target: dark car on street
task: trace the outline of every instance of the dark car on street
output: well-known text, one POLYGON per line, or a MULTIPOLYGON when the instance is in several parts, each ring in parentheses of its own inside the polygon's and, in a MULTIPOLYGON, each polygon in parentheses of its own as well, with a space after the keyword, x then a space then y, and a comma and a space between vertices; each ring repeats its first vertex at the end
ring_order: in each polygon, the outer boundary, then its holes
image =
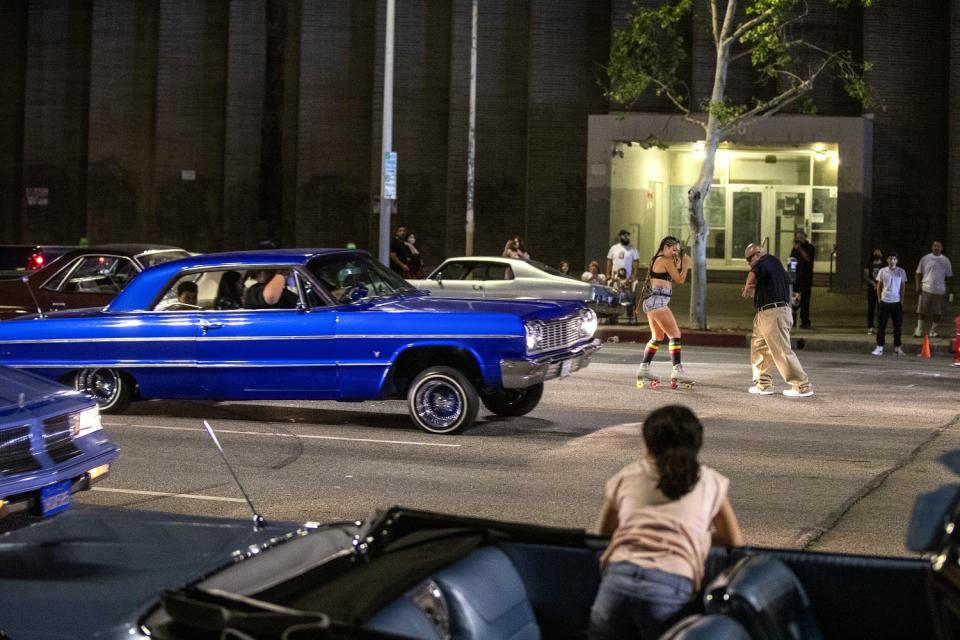
POLYGON ((145 268, 191 255, 188 251, 176 247, 153 244, 113 244, 73 249, 62 254, 35 270, 28 270, 18 277, 0 281, 0 320, 33 313, 50 311, 105 306, 123 289, 130 280, 145 268))
POLYGON ((108 440, 101 427, 99 411, 93 398, 40 376, 0 366, 0 517, 25 509, 38 516, 50 516, 70 507, 73 493, 90 488, 92 484, 106 478, 111 463, 117 455, 117 448, 108 440))

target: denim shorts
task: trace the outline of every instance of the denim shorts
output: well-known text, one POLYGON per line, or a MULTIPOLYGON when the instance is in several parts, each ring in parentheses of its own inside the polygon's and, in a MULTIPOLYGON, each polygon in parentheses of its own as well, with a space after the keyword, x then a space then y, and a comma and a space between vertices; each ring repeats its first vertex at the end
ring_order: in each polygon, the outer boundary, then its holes
POLYGON ((656 569, 644 568, 628 562, 611 563, 604 571, 596 598, 592 606, 588 637, 592 640, 604 640, 622 638, 657 638, 671 625, 687 614, 693 593, 693 582, 688 578, 656 569))
POLYGON ((672 295, 672 289, 656 286, 651 289, 652 292, 650 296, 643 300, 642 307, 644 313, 649 313, 654 310, 668 306, 672 295))

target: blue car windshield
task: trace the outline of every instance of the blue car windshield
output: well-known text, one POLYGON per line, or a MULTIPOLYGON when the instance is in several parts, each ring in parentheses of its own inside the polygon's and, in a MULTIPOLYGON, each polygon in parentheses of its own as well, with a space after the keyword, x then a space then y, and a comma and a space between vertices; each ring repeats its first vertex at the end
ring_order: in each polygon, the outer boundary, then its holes
POLYGON ((337 303, 348 304, 399 293, 417 291, 414 287, 401 277, 368 256, 363 254, 339 254, 314 258, 308 263, 307 268, 326 289, 330 295, 337 303))

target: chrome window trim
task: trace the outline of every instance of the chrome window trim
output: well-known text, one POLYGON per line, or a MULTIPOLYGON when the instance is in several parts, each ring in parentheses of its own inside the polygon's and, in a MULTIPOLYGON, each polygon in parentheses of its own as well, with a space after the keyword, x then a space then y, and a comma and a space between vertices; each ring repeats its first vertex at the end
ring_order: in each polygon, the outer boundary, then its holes
POLYGON ((67 269, 71 269, 69 273, 61 279, 60 284, 62 287, 63 282, 70 278, 77 269, 82 261, 92 256, 107 257, 125 260, 131 263, 138 274, 143 270, 141 266, 136 260, 126 256, 107 252, 101 253, 91 252, 75 257, 71 264, 59 270, 42 284, 40 288, 59 293, 63 292, 61 288, 48 288, 47 285, 67 269))

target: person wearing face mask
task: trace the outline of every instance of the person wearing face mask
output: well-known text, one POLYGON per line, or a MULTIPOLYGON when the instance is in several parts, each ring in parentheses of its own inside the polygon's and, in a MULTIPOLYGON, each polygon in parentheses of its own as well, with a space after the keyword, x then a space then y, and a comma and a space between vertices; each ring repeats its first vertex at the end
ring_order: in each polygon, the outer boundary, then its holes
POLYGON ((413 231, 409 231, 405 239, 405 243, 407 248, 407 254, 405 262, 409 270, 405 277, 419 279, 423 277, 423 261, 419 251, 416 247, 416 235, 413 231))
POLYGON ((631 292, 628 300, 625 300, 628 320, 632 322, 634 311, 634 301, 632 293, 635 290, 639 268, 639 251, 630 244, 630 232, 625 229, 621 229, 618 234, 619 238, 617 243, 613 244, 608 252, 606 268, 606 277, 609 282, 620 270, 624 268, 629 285, 627 289, 631 292))
POLYGON ((902 302, 907 280, 907 274, 902 268, 898 267, 898 254, 891 250, 887 255, 887 267, 878 271, 876 288, 879 305, 879 317, 875 348, 871 355, 880 356, 884 353, 887 320, 892 318, 893 325, 895 353, 899 356, 906 355, 902 347, 901 339, 902 317, 902 302))
POLYGON ((875 331, 876 326, 875 321, 877 302, 876 284, 879 271, 885 267, 885 262, 881 248, 874 248, 872 254, 871 258, 864 267, 863 272, 863 279, 867 286, 866 297, 867 295, 867 335, 872 335, 875 331))

